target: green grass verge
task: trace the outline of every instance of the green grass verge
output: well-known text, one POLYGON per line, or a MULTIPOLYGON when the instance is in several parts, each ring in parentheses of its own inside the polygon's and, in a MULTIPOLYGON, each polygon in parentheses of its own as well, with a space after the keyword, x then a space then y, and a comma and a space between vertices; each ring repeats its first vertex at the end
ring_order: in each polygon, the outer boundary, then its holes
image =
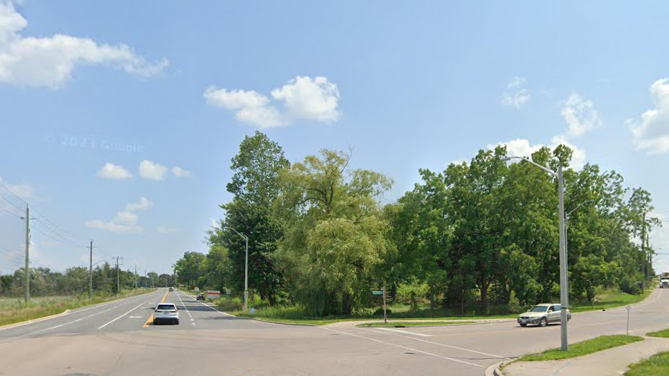
POLYGON ((647 333, 646 335, 652 337, 669 338, 669 329, 666 329, 664 330, 652 332, 647 333))
POLYGON ((123 291, 121 295, 95 296, 90 299, 86 297, 67 296, 49 297, 40 297, 32 298, 29 304, 17 298, 12 299, 8 298, 4 298, 0 299, 0 326, 12 324, 36 319, 62 313, 67 310, 101 303, 155 291, 155 289, 138 289, 123 291))
POLYGON ((572 304, 569 310, 573 313, 614 308, 629 305, 635 304, 647 298, 654 289, 655 284, 651 284, 651 288, 645 290, 642 294, 636 295, 629 294, 622 292, 610 291, 597 295, 597 303, 593 305, 589 304, 572 304))
POLYGON ((623 375, 627 376, 646 376, 650 375, 657 376, 669 376, 669 352, 661 352, 647 359, 629 366, 629 370, 623 375))
POLYGON ((558 348, 548 350, 538 354, 532 354, 521 357, 518 361, 540 361, 566 359, 585 355, 604 350, 624 345, 638 341, 643 340, 643 337, 620 335, 607 335, 569 345, 569 351, 563 351, 558 348))
POLYGON ((402 327, 431 326, 444 326, 453 325, 474 324, 474 321, 403 321, 401 322, 389 322, 385 325, 383 322, 379 322, 365 323, 356 326, 363 327, 402 327))

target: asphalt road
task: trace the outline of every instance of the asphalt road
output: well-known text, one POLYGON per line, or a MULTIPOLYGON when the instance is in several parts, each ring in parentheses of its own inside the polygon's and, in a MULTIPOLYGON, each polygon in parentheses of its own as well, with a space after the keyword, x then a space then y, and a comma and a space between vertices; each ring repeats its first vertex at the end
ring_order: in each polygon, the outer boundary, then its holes
MULTIPOLYGON (((0 329, 0 375, 245 375, 473 375, 482 376, 486 367, 500 360, 560 346, 560 326, 555 324, 545 328, 531 327, 521 328, 515 322, 507 321, 470 325, 394 329, 360 328, 344 323, 323 327, 288 326, 234 318, 181 292, 163 291, 72 311, 68 314, 35 323, 0 329), (180 310, 180 325, 150 325, 152 308, 163 299, 176 304, 180 310)), ((570 343, 605 334, 626 333, 627 312, 623 307, 612 310, 575 314, 569 325, 570 343)), ((648 331, 669 328, 669 291, 657 289, 646 301, 634 306, 630 313, 630 334, 644 334, 648 331)))

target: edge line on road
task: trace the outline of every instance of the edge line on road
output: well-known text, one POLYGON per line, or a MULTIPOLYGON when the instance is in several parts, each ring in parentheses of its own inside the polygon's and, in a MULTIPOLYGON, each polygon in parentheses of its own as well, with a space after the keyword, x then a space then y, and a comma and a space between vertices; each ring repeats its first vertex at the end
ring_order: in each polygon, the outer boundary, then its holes
MULTIPOLYGON (((427 343, 459 350, 488 356, 495 357, 495 358, 509 360, 510 358, 497 355, 478 351, 460 347, 426 340, 400 335, 395 335, 395 336, 409 339, 427 343)), ((394 334, 378 331, 379 330, 367 329, 372 330, 382 334, 390 335, 394 335, 394 334)), ((378 329, 384 329, 383 327, 378 329)), ((388 330, 390 329, 385 329, 388 330)))
POLYGON ((436 354, 396 344, 391 343, 368 337, 354 334, 329 328, 319 327, 321 329, 338 333, 343 334, 354 337, 364 339, 383 344, 423 354, 443 359, 476 367, 480 368, 484 368, 484 366, 477 364, 436 354))

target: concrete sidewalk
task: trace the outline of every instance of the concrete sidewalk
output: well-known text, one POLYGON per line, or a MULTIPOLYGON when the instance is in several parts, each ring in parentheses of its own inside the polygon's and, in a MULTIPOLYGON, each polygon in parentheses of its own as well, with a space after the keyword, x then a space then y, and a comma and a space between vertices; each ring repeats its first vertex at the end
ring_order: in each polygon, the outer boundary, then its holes
POLYGON ((486 375, 525 376, 563 375, 568 376, 607 376, 614 375, 619 376, 628 370, 628 366, 660 352, 669 351, 669 338, 644 337, 645 340, 580 357, 555 361, 513 362, 504 367, 500 373, 498 365, 491 367, 486 371, 486 375))

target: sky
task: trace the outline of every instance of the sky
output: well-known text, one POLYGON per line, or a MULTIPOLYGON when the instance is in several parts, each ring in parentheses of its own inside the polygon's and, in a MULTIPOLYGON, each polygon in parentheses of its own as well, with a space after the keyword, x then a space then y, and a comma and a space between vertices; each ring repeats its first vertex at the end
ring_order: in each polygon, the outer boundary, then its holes
POLYGON ((123 269, 171 274, 175 261, 187 251, 207 252, 206 233, 224 214, 219 206, 232 198, 224 189, 231 177, 230 162, 243 138, 259 130, 281 145, 291 163, 324 149, 353 150, 352 167, 381 171, 396 182, 385 199, 393 202, 420 181, 419 168, 441 171, 453 162, 468 161, 480 150, 506 144, 510 155, 526 156, 540 147, 566 144, 574 149, 573 168, 589 163, 621 173, 628 188, 641 187, 652 193, 654 213, 665 225, 651 233, 651 243, 658 252, 654 265, 657 272, 669 270, 669 92, 668 3, 663 1, 629 2, 375 1, 262 1, 246 2, 132 1, 94 2, 88 1, 0 0, 0 273, 10 273, 24 263, 26 203, 30 203, 31 265, 60 271, 73 266, 87 266, 91 239, 95 262, 114 262, 120 255, 123 269))

